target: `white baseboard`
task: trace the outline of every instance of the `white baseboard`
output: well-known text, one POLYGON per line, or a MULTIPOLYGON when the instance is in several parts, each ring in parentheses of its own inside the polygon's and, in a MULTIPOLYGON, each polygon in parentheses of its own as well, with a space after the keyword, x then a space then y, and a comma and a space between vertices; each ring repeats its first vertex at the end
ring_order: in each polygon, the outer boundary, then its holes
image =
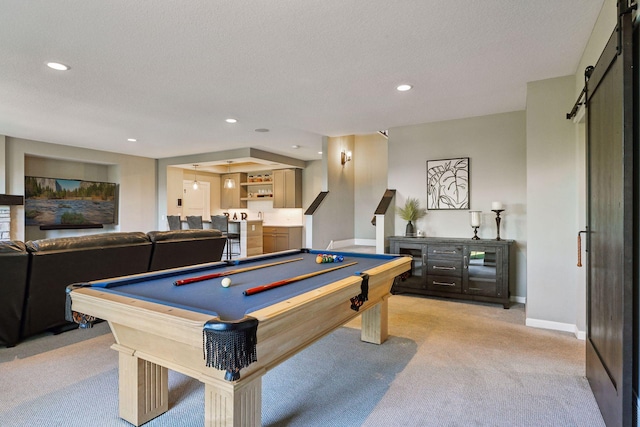
POLYGON ((559 331, 573 333, 577 339, 584 340, 586 336, 585 332, 578 330, 577 326, 574 324, 563 323, 536 319, 527 318, 525 322, 526 326, 538 328, 542 329, 546 329, 559 331))
POLYGON ((510 296, 510 301, 513 302, 519 303, 526 304, 526 297, 518 296, 512 296, 514 295, 510 296))
POLYGON ((365 246, 376 246, 376 239, 357 239, 359 238, 354 239, 354 245, 365 246))
POLYGON ((347 240, 331 241, 330 249, 338 249, 340 248, 354 245, 354 239, 345 239, 347 240))
POLYGON ((337 249, 345 247, 354 246, 376 246, 376 239, 346 239, 344 240, 331 241, 329 249, 337 249))

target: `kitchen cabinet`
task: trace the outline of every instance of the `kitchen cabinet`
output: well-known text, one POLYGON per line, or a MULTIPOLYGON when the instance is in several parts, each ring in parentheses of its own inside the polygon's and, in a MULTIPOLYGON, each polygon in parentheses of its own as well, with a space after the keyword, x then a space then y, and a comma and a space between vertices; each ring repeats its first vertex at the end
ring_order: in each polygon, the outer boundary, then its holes
POLYGON ((273 171, 273 208, 302 208, 302 173, 301 169, 282 169, 273 171))
POLYGON ((247 256, 261 255, 263 252, 263 228, 262 221, 261 220, 257 221, 247 221, 246 224, 247 229, 246 236, 247 256))
POLYGON ((302 245, 302 226, 263 226, 263 253, 269 253, 292 249, 300 249, 302 245))
POLYGON ((229 174, 222 174, 220 177, 220 205, 221 209, 233 209, 246 208, 247 204, 246 200, 247 194, 247 187, 239 184, 247 180, 247 173, 231 173, 229 174), (224 182, 228 177, 234 180, 236 184, 234 188, 224 188, 224 182))
POLYGON ((391 253, 412 256, 412 270, 397 280, 392 289, 393 293, 409 293, 499 303, 509 309, 509 283, 512 240, 481 240, 450 238, 415 238, 398 236, 389 238, 391 253))

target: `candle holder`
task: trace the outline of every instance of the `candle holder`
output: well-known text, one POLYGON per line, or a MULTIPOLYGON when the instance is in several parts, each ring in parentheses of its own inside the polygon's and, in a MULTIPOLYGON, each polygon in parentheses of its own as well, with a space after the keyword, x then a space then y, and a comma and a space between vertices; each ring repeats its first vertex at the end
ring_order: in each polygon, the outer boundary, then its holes
POLYGON ((496 213, 496 218, 497 232, 497 236, 495 240, 501 241, 500 234, 500 221, 501 223, 500 213, 504 211, 504 209, 492 209, 492 211, 496 213))
POLYGON ((480 225, 481 219, 481 211, 469 211, 470 215, 470 224, 471 226, 474 230, 474 236, 471 238, 474 240, 480 240, 480 239, 477 235, 477 231, 480 225))
POLYGON ((474 240, 480 240, 480 239, 477 235, 477 231, 479 227, 477 226, 472 226, 472 227, 474 230, 474 236, 471 238, 474 240))

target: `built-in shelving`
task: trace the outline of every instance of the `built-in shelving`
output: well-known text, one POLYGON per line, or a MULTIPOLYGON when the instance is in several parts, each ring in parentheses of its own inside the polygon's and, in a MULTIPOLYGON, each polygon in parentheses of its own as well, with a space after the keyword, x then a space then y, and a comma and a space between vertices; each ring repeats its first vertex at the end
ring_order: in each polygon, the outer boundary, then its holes
POLYGON ((271 182, 243 182, 239 184, 242 186, 271 186, 274 184, 271 182))
POLYGON ((246 187, 247 187, 247 197, 243 197, 239 200, 248 201, 269 201, 273 200, 273 183, 270 178, 269 181, 261 181, 241 182, 240 185, 246 187))

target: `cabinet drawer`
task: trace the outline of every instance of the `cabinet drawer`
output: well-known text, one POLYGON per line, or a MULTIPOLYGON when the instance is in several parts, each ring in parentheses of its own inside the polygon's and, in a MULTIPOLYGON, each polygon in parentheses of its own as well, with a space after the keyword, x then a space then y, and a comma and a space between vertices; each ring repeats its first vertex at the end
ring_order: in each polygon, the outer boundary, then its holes
POLYGON ((461 293, 462 283, 462 277, 439 276, 433 275, 428 275, 426 288, 430 290, 455 293, 461 293))
POLYGON ((428 248, 427 255, 429 259, 442 259, 451 258, 462 259, 463 253, 463 247, 454 245, 446 246, 448 245, 429 245, 428 248))
POLYGON ((472 295, 478 295, 498 297, 502 297, 502 292, 498 291, 497 283, 496 280, 469 279, 467 285, 465 289, 465 293, 472 295))
POLYGON ((454 259, 433 259, 429 258, 427 262, 427 274, 437 275, 442 276, 449 276, 462 277, 462 260, 454 259))
POLYGON ((284 227, 263 226, 263 234, 287 234, 288 236, 288 228, 284 227))

